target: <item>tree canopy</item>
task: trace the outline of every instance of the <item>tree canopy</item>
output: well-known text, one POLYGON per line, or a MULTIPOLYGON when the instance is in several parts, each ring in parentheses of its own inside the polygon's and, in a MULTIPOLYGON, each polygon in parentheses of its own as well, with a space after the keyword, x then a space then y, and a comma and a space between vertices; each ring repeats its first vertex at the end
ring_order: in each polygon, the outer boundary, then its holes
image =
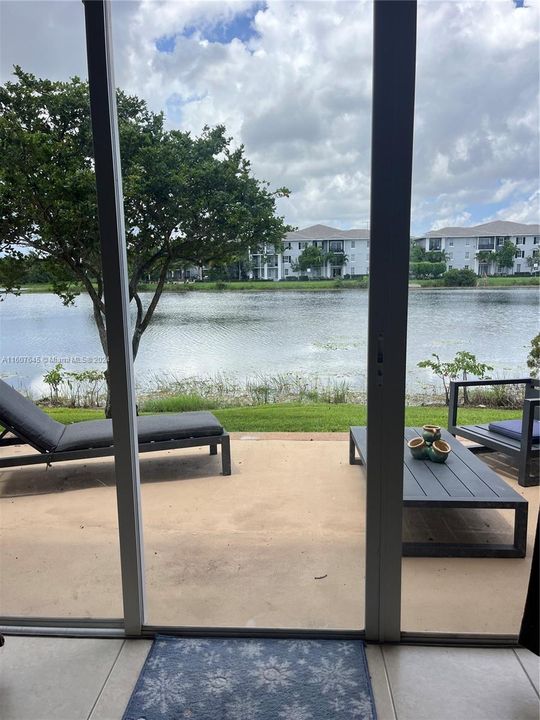
MULTIPOLYGON (((288 195, 287 188, 270 189, 269 184, 254 177, 243 146, 235 147, 223 126, 205 127, 199 138, 187 132, 165 129, 163 113, 152 113, 144 100, 117 91, 130 299, 137 305, 132 347, 136 357, 141 337, 152 318, 170 268, 174 263, 209 265, 233 262, 251 250, 270 243, 280 249, 285 233, 292 229, 276 213, 276 198, 288 195), (144 305, 138 287, 149 275, 157 278, 157 287, 149 303, 144 305)), ((46 260, 54 291, 69 305, 82 287, 92 299, 97 328, 106 355, 105 319, 88 84, 76 77, 64 82, 40 79, 16 66, 15 80, 0 87, 0 254, 6 259, 2 274, 4 292, 17 291, 26 252, 46 260)))
POLYGON ((299 256, 293 267, 295 271, 305 272, 311 269, 316 269, 318 270, 328 263, 335 265, 345 265, 348 261, 348 257, 342 252, 333 251, 325 252, 321 247, 313 245, 307 245, 299 256))
POLYGON ((515 257, 516 253, 516 248, 512 241, 506 239, 500 248, 496 251, 495 255, 496 261, 500 268, 509 269, 513 267, 515 257))
POLYGON ((321 248, 313 245, 307 245, 298 257, 295 267, 302 272, 309 270, 307 269, 315 268, 319 269, 325 264, 326 260, 325 254, 321 248))

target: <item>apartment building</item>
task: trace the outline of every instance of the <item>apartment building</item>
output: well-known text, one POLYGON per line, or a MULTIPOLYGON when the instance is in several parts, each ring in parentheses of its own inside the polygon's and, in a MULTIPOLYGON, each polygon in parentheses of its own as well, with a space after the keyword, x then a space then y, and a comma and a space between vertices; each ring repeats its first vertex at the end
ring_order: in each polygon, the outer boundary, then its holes
MULTIPOLYGON (((278 254, 272 246, 268 246, 250 255, 249 278, 257 280, 285 280, 289 278, 337 278, 347 276, 355 277, 369 275, 369 229, 342 230, 320 224, 287 233, 283 243, 283 251, 278 254), (330 259, 321 267, 314 267, 300 270, 297 265, 300 256, 308 246, 319 247, 330 259)), ((524 224, 507 221, 494 221, 471 227, 447 227, 429 232, 413 240, 427 251, 443 251, 446 255, 447 269, 470 269, 479 275, 534 273, 540 272, 540 224, 524 224), (498 268, 495 252, 509 239, 516 247, 513 268, 498 268), (487 251, 493 254, 493 260, 477 259, 479 251, 487 251), (531 264, 527 259, 531 257, 535 258, 531 264)), ((205 268, 193 268, 171 271, 171 280, 200 279, 205 278, 205 268)))
POLYGON ((448 269, 470 269, 479 275, 532 273, 540 271, 540 259, 536 259, 540 252, 540 224, 525 224, 507 221, 494 221, 471 227, 447 227, 429 232, 414 240, 427 251, 445 251, 448 269), (494 255, 503 245, 506 240, 510 241, 516 246, 513 268, 499 268, 494 255), (492 252, 493 260, 486 259, 486 255, 479 259, 476 255, 481 251, 492 252), (532 264, 527 260, 534 257, 532 264))
POLYGON ((367 275, 369 271, 369 231, 360 229, 342 230, 319 224, 288 233, 284 240, 282 253, 276 253, 274 248, 268 247, 263 252, 251 254, 251 278, 259 279, 283 280, 289 278, 307 277, 314 278, 338 278, 346 275, 355 276, 367 275), (300 255, 309 246, 319 247, 330 259, 321 267, 316 267, 299 270, 297 264, 300 255))

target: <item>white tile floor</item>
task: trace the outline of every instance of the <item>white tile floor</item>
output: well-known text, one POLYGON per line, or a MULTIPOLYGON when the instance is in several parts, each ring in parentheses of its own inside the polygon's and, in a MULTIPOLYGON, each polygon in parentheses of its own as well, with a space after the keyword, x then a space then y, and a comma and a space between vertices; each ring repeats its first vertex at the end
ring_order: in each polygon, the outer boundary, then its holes
MULTIPOLYGON (((539 686, 539 659, 526 650, 447 648, 401 646, 368 646, 367 653, 379 720, 538 720, 540 715, 539 686)), ((5 646, 0 652, 0 719, 5 720, 120 720, 151 643, 147 641, 20 637, 7 637, 5 646)))

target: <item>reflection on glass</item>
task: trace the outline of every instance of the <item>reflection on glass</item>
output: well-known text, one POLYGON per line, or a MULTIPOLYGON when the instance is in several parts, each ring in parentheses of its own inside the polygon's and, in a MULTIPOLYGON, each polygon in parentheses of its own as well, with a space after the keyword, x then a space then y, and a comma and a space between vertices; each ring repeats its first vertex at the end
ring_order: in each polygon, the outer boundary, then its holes
MULTIPOLYGON (((0 142, 3 148, 0 175, 1 236, 0 243, 1 378, 33 402, 19 417, 0 415, 11 423, 19 439, 33 441, 0 447, 1 457, 59 451, 73 422, 103 418, 107 389, 104 375, 106 350, 99 341, 103 328, 103 299, 87 84, 85 78, 83 7, 70 3, 2 3, 0 142)), ((2 616, 72 618, 122 618, 122 605, 114 462, 112 458, 0 468, 0 526, 2 553, 0 564, 0 612, 2 616)), ((0 413, 6 412, 8 389, 0 394, 0 413)))
MULTIPOLYGON (((416 125, 409 331, 409 404, 422 406, 408 409, 408 426, 448 425, 448 385, 451 380, 528 377, 526 361, 532 338, 537 334, 538 297, 535 267, 539 230, 536 202, 527 187, 538 187, 538 165, 529 162, 531 148, 538 153, 538 52, 538 8, 525 8, 523 3, 498 4, 440 2, 419 4, 416 125), (517 113, 512 103, 501 105, 496 97, 527 97, 517 113), (519 39, 519 52, 512 52, 506 42, 519 39), (482 108, 480 113, 464 111, 471 103, 482 108), (493 67, 513 68, 509 73, 492 73, 493 67)), ((406 449, 409 471, 405 490, 416 497, 416 506, 404 508, 404 541, 428 543, 421 556, 403 559, 402 625, 405 631, 487 634, 518 634, 530 569, 534 528, 538 505, 538 488, 520 486, 517 463, 499 452, 472 455, 464 438, 446 436, 453 450, 443 466, 428 460, 412 460, 406 449), (514 510, 501 507, 500 498, 528 501, 529 521, 526 558, 504 556, 504 548, 514 542, 514 510), (492 508, 466 506, 474 497, 481 506, 494 487, 492 508), (445 544, 447 557, 431 557, 437 544, 445 544)), ((521 417, 522 390, 484 385, 459 393, 458 424, 477 427, 499 420, 521 417)))

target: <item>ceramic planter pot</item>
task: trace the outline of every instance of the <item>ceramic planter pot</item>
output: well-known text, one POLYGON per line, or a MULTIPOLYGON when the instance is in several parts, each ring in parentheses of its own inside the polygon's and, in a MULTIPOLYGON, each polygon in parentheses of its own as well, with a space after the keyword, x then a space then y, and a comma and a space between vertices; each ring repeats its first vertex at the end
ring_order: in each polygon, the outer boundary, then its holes
POLYGON ((426 459, 428 456, 427 451, 428 447, 424 439, 420 437, 416 437, 409 441, 407 444, 410 450, 412 456, 416 459, 426 459))
POLYGON ((423 425, 423 437, 426 443, 430 444, 435 441, 440 440, 441 436, 441 427, 433 425, 423 425))
POLYGON ((428 451, 429 457, 433 462, 442 463, 446 462, 447 458, 451 451, 451 447, 446 441, 440 440, 435 440, 431 446, 429 446, 428 451))

